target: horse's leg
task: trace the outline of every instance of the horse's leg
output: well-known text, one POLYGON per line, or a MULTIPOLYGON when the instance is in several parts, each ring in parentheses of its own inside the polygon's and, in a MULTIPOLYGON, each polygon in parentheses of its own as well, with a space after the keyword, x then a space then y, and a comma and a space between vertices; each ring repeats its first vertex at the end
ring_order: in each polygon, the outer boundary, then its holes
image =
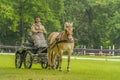
POLYGON ((72 51, 71 50, 68 54, 68 61, 67 70, 69 73, 70 69, 70 59, 72 51))
POLYGON ((52 51, 51 56, 51 68, 54 69, 54 51, 52 51))
POLYGON ((52 51, 48 50, 48 69, 50 69, 51 65, 51 52, 52 51))
POLYGON ((52 59, 53 65, 53 69, 55 69, 55 64, 56 66, 55 61, 56 63, 56 57, 57 53, 55 52, 53 55, 53 59, 52 57, 53 61, 52 59))
POLYGON ((59 67, 59 71, 62 71, 62 54, 61 50, 59 54, 60 56, 60 62, 59 67))

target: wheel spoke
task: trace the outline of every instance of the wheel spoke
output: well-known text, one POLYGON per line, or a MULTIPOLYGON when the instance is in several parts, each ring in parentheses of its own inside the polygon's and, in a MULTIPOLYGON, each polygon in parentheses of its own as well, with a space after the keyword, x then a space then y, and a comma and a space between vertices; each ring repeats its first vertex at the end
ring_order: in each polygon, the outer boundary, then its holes
POLYGON ((21 68, 22 62, 22 61, 20 53, 16 53, 15 58, 15 64, 16 68, 21 68))
POLYGON ((48 67, 48 62, 42 62, 41 65, 42 68, 45 69, 48 67))
POLYGON ((24 67, 30 69, 32 65, 32 56, 30 52, 26 52, 26 54, 24 62, 24 67))

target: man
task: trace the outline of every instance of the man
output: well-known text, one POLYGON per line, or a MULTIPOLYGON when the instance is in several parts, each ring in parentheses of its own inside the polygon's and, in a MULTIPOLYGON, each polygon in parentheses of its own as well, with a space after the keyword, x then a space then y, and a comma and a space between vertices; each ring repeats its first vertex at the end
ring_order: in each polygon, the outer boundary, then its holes
POLYGON ((35 21, 36 22, 32 25, 31 29, 32 33, 32 37, 34 41, 34 46, 38 48, 41 47, 46 47, 47 45, 47 43, 45 39, 44 34, 47 34, 47 32, 43 25, 42 26, 40 18, 36 18, 35 21))

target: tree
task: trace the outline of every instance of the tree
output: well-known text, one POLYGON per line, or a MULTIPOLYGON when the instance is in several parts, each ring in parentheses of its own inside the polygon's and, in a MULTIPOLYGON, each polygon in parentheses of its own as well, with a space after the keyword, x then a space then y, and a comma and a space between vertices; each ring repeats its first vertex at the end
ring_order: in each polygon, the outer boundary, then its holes
POLYGON ((106 47, 110 45, 114 45, 118 47, 119 47, 120 43, 119 41, 120 39, 119 30, 120 32, 120 1, 118 0, 15 0, 0 0, 0 43, 3 44, 15 44, 15 42, 24 43, 26 39, 27 36, 26 36, 30 30, 31 26, 34 22, 34 20, 36 17, 40 17, 42 21, 43 24, 49 33, 53 32, 54 31, 59 31, 63 30, 64 22, 68 21, 74 23, 75 31, 74 35, 78 40, 77 44, 78 46, 85 45, 90 48, 99 48, 102 44, 102 46, 106 47), (11 36, 12 34, 12 38, 11 36))
POLYGON ((16 23, 17 18, 15 17, 17 17, 14 12, 14 10, 11 5, 10 2, 9 4, 7 0, 6 1, 2 0, 0 2, 1 2, 0 5, 0 11, 1 9, 0 14, 0 35, 1 33, 0 38, 0 43, 5 44, 9 44, 7 43, 11 44, 13 44, 11 43, 17 40, 15 39, 12 41, 12 39, 14 37, 17 37, 15 34, 17 33, 16 26, 17 28, 17 21, 16 23), (13 36, 13 37, 10 37, 12 36, 13 36))

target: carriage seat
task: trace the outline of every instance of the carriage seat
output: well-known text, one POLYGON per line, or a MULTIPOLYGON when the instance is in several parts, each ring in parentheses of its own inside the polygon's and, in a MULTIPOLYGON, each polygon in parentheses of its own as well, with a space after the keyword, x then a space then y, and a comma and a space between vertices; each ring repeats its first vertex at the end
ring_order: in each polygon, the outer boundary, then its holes
POLYGON ((31 33, 28 33, 27 37, 27 41, 24 43, 22 44, 25 46, 30 47, 34 47, 34 43, 32 37, 31 38, 31 33))
MULTIPOLYGON (((47 45, 46 46, 42 45, 41 47, 42 42, 39 47, 39 43, 37 47, 34 43, 34 41, 32 37, 32 33, 30 31, 27 36, 27 42, 22 45, 29 47, 32 47, 36 49, 40 48, 47 47, 47 45)), ((47 40, 46 39, 46 44, 47 44, 47 40)))

